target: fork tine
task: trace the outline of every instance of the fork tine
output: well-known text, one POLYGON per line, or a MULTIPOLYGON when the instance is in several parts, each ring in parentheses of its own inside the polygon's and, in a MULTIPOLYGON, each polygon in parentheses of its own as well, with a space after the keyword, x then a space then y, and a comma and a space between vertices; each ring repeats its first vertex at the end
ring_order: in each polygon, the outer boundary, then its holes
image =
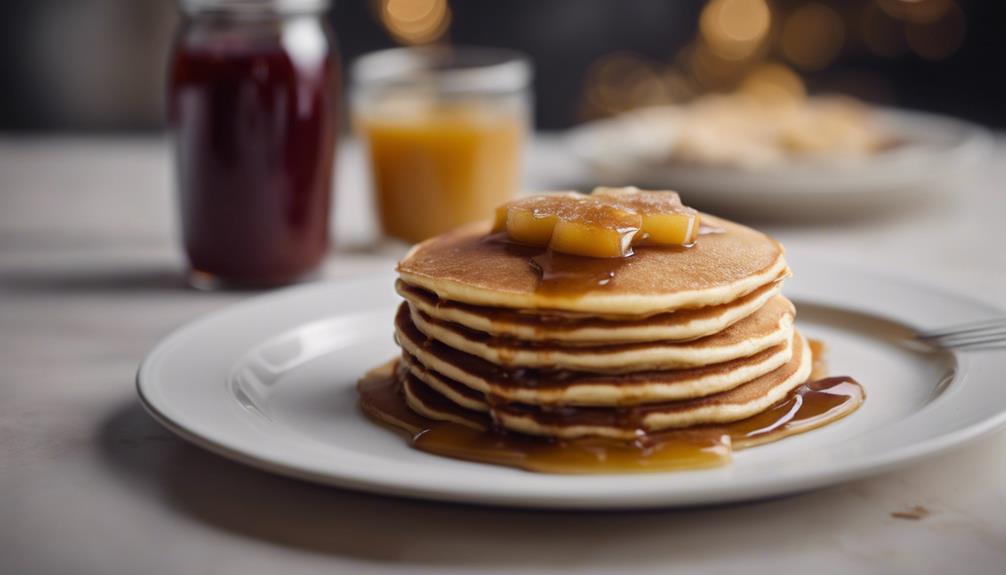
POLYGON ((1006 338, 1006 328, 1001 328, 994 331, 973 332, 956 334, 940 338, 927 338, 927 341, 933 342, 934 341, 948 343, 979 339, 985 339, 1006 338))
POLYGON ((992 339, 968 341, 960 343, 955 343, 945 346, 946 347, 957 349, 973 349, 981 347, 991 349, 1006 346, 1006 338, 1002 337, 992 339))
POLYGON ((1006 343, 1006 332, 997 332, 999 333, 977 335, 968 337, 960 336, 953 338, 943 338, 927 340, 927 343, 948 347, 956 348, 999 343, 1006 343))
POLYGON ((953 349, 958 349, 966 351, 978 351, 995 350, 1006 349, 1006 341, 1000 341, 996 342, 983 344, 979 343, 956 347, 953 349))
POLYGON ((960 335, 976 334, 986 332, 992 330, 996 331, 1006 329, 1006 318, 996 318, 988 320, 955 326, 946 327, 939 330, 920 332, 914 336, 918 339, 935 339, 960 335))

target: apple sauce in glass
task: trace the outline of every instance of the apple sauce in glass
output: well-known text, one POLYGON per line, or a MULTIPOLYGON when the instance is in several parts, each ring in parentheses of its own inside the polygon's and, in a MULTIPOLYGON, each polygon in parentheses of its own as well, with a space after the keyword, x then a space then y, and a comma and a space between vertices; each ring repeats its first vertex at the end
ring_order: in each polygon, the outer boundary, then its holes
POLYGON ((464 47, 427 47, 386 50, 361 57, 353 65, 352 115, 355 129, 367 151, 379 222, 385 235, 412 243, 423 240, 466 223, 490 217, 497 205, 513 197, 521 186, 521 158, 530 116, 528 89, 531 72, 527 59, 518 53, 503 49, 464 47))

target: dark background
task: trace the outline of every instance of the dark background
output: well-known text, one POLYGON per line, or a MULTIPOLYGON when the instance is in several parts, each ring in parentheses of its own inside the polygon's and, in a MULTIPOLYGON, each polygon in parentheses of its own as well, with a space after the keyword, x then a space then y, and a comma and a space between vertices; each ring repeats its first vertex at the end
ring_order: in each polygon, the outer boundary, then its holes
MULTIPOLYGON (((780 62, 798 71, 812 92, 844 92, 880 103, 955 115, 996 127, 1006 127, 1006 2, 998 0, 857 0, 841 2, 772 1, 772 28, 757 59, 733 67, 723 79, 698 81, 689 65, 705 0, 448 0, 450 24, 437 42, 506 46, 530 53, 536 66, 535 93, 537 124, 544 129, 560 129, 591 117, 617 112, 619 108, 707 91, 730 89, 747 70, 759 62, 780 62), (807 4, 822 4, 842 20, 842 49, 822 67, 801 67, 788 60, 781 41, 788 17, 807 4), (596 102, 591 92, 598 63, 613 56, 632 70, 645 69, 665 80, 661 93, 615 104, 596 102)), ((7 0, 0 8, 0 130, 11 132, 58 131, 140 131, 161 129, 164 66, 179 15, 172 0, 7 0)), ((380 18, 382 0, 343 0, 335 3, 331 16, 345 62, 360 53, 408 42, 394 36, 380 18)))

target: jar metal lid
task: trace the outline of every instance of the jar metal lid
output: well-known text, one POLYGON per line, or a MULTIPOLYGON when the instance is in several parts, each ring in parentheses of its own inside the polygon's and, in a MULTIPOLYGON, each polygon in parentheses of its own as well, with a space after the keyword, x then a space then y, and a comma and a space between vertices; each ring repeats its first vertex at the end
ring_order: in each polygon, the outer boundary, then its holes
POLYGON ((279 13, 316 12, 327 10, 331 4, 331 0, 179 0, 179 4, 186 13, 195 13, 213 11, 239 13, 279 13))

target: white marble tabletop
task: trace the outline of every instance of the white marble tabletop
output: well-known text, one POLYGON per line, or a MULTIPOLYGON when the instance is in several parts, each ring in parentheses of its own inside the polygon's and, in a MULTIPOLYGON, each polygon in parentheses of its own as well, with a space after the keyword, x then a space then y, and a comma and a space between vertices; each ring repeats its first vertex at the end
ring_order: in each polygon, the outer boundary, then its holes
MULTIPOLYGON (((551 513, 436 504, 352 493, 281 478, 235 464, 178 440, 143 413, 134 393, 133 375, 140 358, 160 337, 189 320, 252 295, 247 293, 198 293, 183 287, 182 260, 175 241, 169 153, 162 139, 5 139, 0 139, 0 574, 29 574, 378 573, 702 572, 777 573, 1001 573, 1006 562, 1006 431, 998 433, 956 451, 885 475, 797 496, 751 504, 680 511, 605 513, 551 513)), ((904 213, 822 225, 766 224, 761 226, 798 249, 936 283, 1006 307, 1006 148, 1002 141, 974 181, 961 182, 946 201, 911 206, 904 213)), ((359 276, 391 265, 398 250, 371 248, 367 189, 355 150, 345 146, 339 169, 335 251, 325 266, 328 278, 359 276)), ((542 138, 532 153, 529 180, 540 187, 566 186, 589 180, 550 138, 542 138)))

